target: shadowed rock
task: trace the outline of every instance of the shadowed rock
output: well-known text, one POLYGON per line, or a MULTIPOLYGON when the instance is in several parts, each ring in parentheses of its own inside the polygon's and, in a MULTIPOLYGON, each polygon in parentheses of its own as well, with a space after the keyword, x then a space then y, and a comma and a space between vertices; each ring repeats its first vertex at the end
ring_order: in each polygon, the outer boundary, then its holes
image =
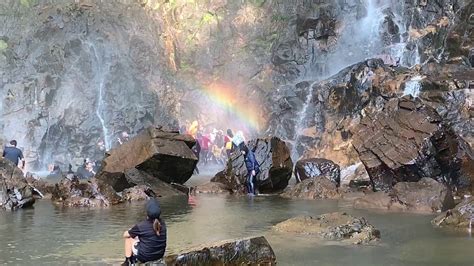
MULTIPOLYGON (((293 165, 291 158, 289 149, 284 142, 277 137, 252 140, 247 144, 248 148, 254 151, 256 159, 259 164, 260 172, 256 178, 257 187, 260 193, 271 193, 281 191, 286 187, 291 176, 293 165)), ((228 186, 234 191, 245 192, 245 184, 248 173, 245 164, 244 157, 239 151, 235 151, 230 157, 225 169, 217 174, 211 181, 223 183, 228 186)))
POLYGON ((447 211, 441 214, 432 220, 432 224, 439 227, 443 227, 463 231, 467 231, 471 232, 474 225, 474 198, 470 198, 466 199, 455 207, 455 208, 447 211))
POLYGON ((225 241, 200 247, 192 248, 175 255, 170 255, 165 258, 166 265, 276 265, 276 257, 268 241, 262 236, 258 237, 225 241))
POLYGON ((321 158, 312 158, 308 159, 299 160, 296 164, 295 169, 295 173, 299 178, 299 182, 309 178, 326 178, 331 181, 335 183, 338 188, 340 184, 340 169, 339 165, 335 164, 333 161, 321 158))
POLYGON ((22 171, 12 163, 6 159, 0 157, 0 208, 7 210, 16 210, 20 208, 30 207, 35 203, 35 199, 43 196, 41 192, 40 192, 29 184, 26 179, 23 175, 22 171))
POLYGON ((110 155, 104 159, 102 169, 97 175, 97 179, 102 180, 112 186, 115 190, 119 192, 136 184, 133 180, 129 180, 124 173, 131 169, 137 169, 163 181, 168 183, 172 182, 182 184, 188 180, 192 175, 198 160, 190 148, 196 143, 191 136, 185 135, 181 135, 177 132, 172 132, 164 131, 160 128, 149 128, 135 137, 128 142, 110 151, 110 155))
POLYGON ((443 123, 441 117, 434 109, 419 102, 408 98, 390 100, 381 111, 366 114, 358 126, 353 139, 353 144, 370 177, 374 190, 389 190, 395 183, 404 181, 415 182, 422 178, 427 177, 456 186, 460 188, 469 187, 474 174, 464 166, 473 164, 472 153, 469 147, 450 127, 443 123))
POLYGON ((314 217, 310 216, 299 216, 285 221, 278 224, 273 227, 276 231, 288 233, 293 233, 307 235, 313 235, 330 240, 339 240, 354 244, 368 244, 377 240, 380 238, 380 232, 372 225, 367 222, 365 218, 361 217, 354 217, 345 213, 335 212, 314 217))
POLYGON ((367 194, 363 197, 359 198, 354 201, 354 207, 361 209, 379 209, 395 211, 405 211, 421 213, 434 213, 454 207, 454 201, 450 190, 445 185, 430 178, 424 178, 417 182, 403 182, 397 183, 389 193, 381 191, 367 194))

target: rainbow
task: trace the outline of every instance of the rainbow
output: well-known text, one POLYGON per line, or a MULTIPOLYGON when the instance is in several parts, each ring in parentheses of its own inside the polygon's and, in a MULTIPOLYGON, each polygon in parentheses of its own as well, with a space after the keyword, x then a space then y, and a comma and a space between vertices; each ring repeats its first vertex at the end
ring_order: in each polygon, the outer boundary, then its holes
POLYGON ((258 131, 261 130, 265 123, 262 110, 255 102, 251 102, 243 97, 239 97, 239 90, 235 88, 221 84, 214 83, 208 86, 201 88, 201 92, 211 100, 215 104, 221 109, 232 113, 236 117, 243 123, 249 126, 258 131))

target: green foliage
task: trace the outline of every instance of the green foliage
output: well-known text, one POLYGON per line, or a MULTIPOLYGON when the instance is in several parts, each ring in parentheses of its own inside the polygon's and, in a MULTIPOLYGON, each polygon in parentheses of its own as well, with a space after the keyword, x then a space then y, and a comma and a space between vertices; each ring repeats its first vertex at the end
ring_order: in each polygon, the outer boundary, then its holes
POLYGON ((213 20, 216 18, 216 14, 215 14, 211 12, 207 11, 202 17, 201 19, 201 23, 205 24, 209 24, 213 20))
POLYGON ((291 17, 280 14, 273 14, 271 19, 272 19, 273 22, 285 22, 289 21, 290 18, 291 17))
POLYGON ((0 40, 0 52, 2 52, 8 48, 8 44, 3 40, 0 40))
POLYGON ((29 8, 30 7, 34 4, 35 4, 36 0, 20 0, 20 4, 25 7, 29 8))
POLYGON ((263 6, 266 1, 267 0, 249 0, 250 3, 258 7, 259 7, 263 6))

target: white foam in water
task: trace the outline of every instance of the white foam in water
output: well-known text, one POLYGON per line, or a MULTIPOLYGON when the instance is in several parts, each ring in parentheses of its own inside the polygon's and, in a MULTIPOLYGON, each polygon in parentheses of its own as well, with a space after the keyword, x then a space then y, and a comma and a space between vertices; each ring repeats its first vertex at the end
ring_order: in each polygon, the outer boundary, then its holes
POLYGON ((421 82, 422 78, 421 76, 415 76, 405 83, 405 88, 403 93, 404 97, 406 95, 411 95, 414 97, 418 97, 419 93, 420 93, 421 85, 420 80, 421 82))

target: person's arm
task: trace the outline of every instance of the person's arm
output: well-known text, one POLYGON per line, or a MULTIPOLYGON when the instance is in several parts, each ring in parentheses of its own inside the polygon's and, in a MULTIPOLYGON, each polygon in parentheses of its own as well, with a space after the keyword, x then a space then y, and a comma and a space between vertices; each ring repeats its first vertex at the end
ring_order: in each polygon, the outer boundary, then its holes
POLYGON ((21 151, 20 152, 19 157, 21 160, 22 164, 21 169, 24 169, 25 167, 25 160, 23 155, 21 151))
POLYGON ((140 231, 137 225, 134 226, 130 229, 129 230, 124 232, 123 235, 124 238, 134 238, 138 236, 140 236, 140 231))

